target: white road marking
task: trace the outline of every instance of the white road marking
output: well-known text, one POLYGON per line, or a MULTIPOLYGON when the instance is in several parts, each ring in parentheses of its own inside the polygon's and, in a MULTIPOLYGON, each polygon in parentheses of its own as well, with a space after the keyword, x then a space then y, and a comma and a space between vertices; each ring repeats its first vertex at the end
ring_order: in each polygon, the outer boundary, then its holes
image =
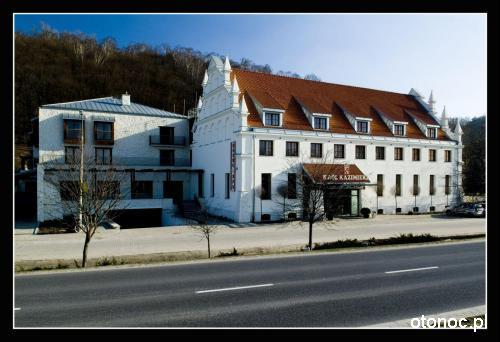
POLYGON ((15 311, 21 310, 21 308, 14 308, 14 312, 15 311))
POLYGON ((397 273, 405 272, 418 271, 422 270, 435 269, 440 268, 437 266, 431 266, 433 267, 428 267, 412 269, 400 270, 392 271, 388 271, 384 273, 388 274, 397 273))
POLYGON ((265 287, 274 286, 274 284, 261 284, 259 285, 255 285, 236 287, 229 288, 215 289, 209 290, 195 291, 195 293, 199 294, 204 293, 217 292, 224 291, 228 291, 253 288, 265 287))

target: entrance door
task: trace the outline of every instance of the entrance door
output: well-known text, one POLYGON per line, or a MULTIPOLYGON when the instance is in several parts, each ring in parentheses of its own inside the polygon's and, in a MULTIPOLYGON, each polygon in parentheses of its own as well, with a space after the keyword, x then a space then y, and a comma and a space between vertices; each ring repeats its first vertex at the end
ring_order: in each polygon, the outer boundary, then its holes
POLYGON ((160 144, 173 144, 174 138, 174 127, 160 127, 160 144))
POLYGON ((163 186, 163 197, 166 198, 172 198, 174 204, 178 204, 182 202, 183 198, 183 182, 181 181, 164 181, 163 186))
POLYGON ((358 215, 358 203, 357 190, 343 189, 331 189, 325 190, 324 197, 324 203, 326 215, 329 219, 336 216, 354 216, 358 215))

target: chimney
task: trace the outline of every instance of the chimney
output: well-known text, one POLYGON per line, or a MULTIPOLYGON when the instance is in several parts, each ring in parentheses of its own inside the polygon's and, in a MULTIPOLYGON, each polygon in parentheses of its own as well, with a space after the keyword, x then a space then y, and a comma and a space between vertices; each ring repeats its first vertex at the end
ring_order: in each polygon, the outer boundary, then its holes
POLYGON ((122 94, 122 105, 125 106, 125 105, 128 106, 130 105, 130 96, 127 91, 125 94, 122 94))

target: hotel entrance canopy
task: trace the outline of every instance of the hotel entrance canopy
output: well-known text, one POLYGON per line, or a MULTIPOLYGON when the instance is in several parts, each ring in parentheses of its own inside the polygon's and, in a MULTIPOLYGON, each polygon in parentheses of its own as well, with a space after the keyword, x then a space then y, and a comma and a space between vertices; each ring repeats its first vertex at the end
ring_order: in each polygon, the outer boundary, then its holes
POLYGON ((319 184, 346 185, 364 185, 370 182, 367 176, 354 164, 327 164, 303 163, 303 169, 308 176, 314 183, 319 184))

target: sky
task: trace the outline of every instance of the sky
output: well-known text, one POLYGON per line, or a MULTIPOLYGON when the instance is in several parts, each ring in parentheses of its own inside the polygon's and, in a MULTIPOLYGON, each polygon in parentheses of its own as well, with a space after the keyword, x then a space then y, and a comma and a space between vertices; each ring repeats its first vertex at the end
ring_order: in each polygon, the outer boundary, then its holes
POLYGON ((94 15, 24 15, 16 14, 14 23, 16 31, 29 32, 40 27, 40 21, 59 31, 79 31, 95 36, 98 40, 108 37, 114 37, 121 48, 131 43, 163 44, 190 47, 204 53, 215 52, 237 60, 247 58, 258 64, 269 64, 273 71, 283 70, 295 72, 301 75, 312 73, 317 75, 325 82, 336 83, 403 93, 408 93, 413 87, 427 99, 432 89, 436 103, 436 110, 440 116, 444 106, 449 117, 486 115, 487 67, 486 14, 375 14, 251 15, 174 15, 170 14, 156 15, 94 15))

